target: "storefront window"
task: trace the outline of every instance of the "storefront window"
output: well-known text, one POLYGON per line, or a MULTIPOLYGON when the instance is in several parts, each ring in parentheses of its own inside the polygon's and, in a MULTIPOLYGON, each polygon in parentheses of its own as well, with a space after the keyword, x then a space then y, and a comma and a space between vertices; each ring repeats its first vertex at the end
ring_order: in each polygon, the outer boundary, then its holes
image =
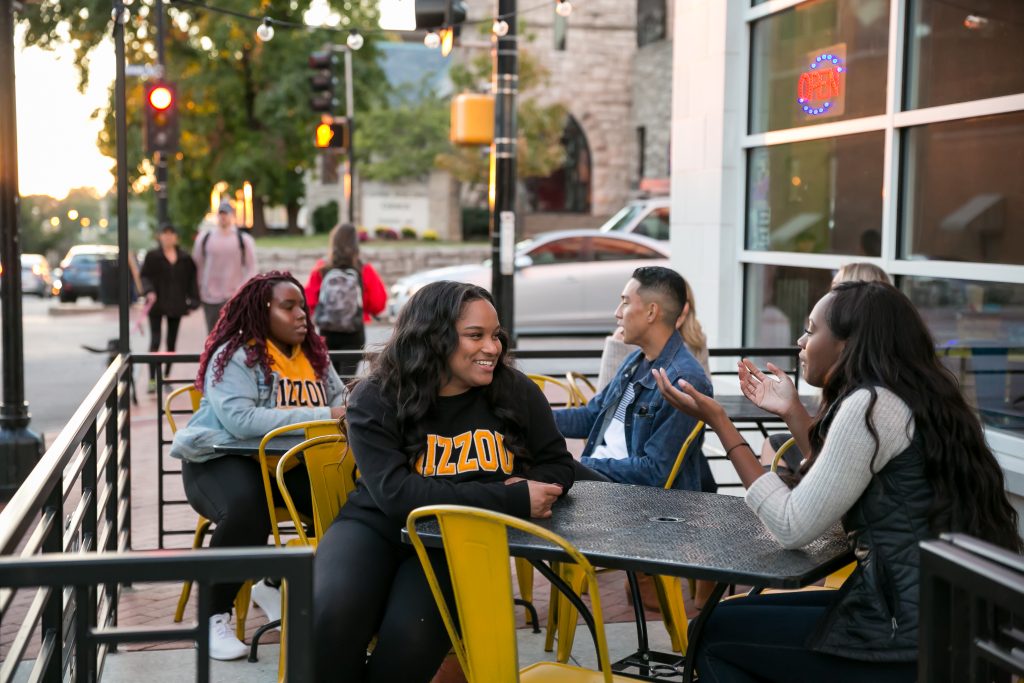
POLYGON ((885 113, 886 71, 888 54, 889 0, 813 0, 758 21, 752 25, 752 57, 750 131, 756 133, 885 113))
POLYGON ((932 332, 942 363, 956 375, 966 399, 976 408, 985 424, 1003 429, 1024 431, 1024 285, 921 277, 905 277, 900 279, 900 287, 914 303, 932 332))
POLYGON ((1024 92, 1024 3, 1019 0, 973 0, 969 2, 951 2, 947 0, 911 0, 908 15, 908 56, 906 108, 929 107, 1024 92))
POLYGON ((987 263, 1024 264, 1024 195, 1024 111, 1009 114, 953 121, 909 129, 905 133, 905 157, 903 185, 906 191, 900 252, 902 258, 982 262, 987 263))
POLYGON ((809 314, 815 303, 829 291, 834 273, 830 270, 754 264, 746 265, 744 345, 758 347, 793 346, 801 334, 809 314))
POLYGON ((809 253, 837 253, 866 256, 879 256, 881 240, 884 137, 882 131, 753 149, 748 154, 747 249, 762 251, 791 251, 809 253))

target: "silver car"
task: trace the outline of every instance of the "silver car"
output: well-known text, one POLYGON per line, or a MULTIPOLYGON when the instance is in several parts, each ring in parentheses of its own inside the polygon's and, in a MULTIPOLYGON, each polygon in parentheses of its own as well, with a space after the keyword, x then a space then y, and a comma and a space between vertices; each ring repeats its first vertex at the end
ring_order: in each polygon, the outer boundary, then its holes
MULTIPOLYGON (((523 334, 538 334, 568 332, 587 333, 611 332, 615 324, 613 313, 618 304, 622 289, 635 269, 644 266, 668 266, 668 243, 628 233, 604 233, 593 230, 570 230, 543 234, 519 244, 516 252, 515 297, 516 331, 523 334)), ((411 296, 427 283, 449 280, 471 283, 490 289, 491 267, 489 260, 481 264, 454 266, 425 271, 402 278, 391 287, 388 316, 395 317, 411 296)))

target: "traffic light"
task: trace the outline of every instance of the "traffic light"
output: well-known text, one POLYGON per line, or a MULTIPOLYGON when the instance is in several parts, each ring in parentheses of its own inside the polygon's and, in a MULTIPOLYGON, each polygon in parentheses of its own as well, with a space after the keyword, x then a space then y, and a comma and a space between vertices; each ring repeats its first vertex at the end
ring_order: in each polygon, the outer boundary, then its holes
POLYGON ((177 150, 179 134, 176 89, 173 84, 165 82, 158 82, 147 86, 145 93, 145 140, 146 150, 148 154, 173 152, 177 150))
POLYGON ((314 140, 315 146, 319 149, 335 149, 348 150, 350 137, 349 123, 347 118, 334 118, 325 115, 316 127, 314 140))
POLYGON ((310 107, 314 112, 330 114, 338 104, 334 92, 336 81, 333 70, 335 62, 334 55, 329 51, 319 51, 311 53, 308 62, 313 73, 309 78, 312 94, 310 101, 310 107))
POLYGON ((465 21, 468 13, 466 3, 462 0, 415 0, 416 28, 421 29, 436 29, 448 25, 458 25, 465 21), (448 17, 446 11, 449 2, 451 6, 451 13, 448 17))

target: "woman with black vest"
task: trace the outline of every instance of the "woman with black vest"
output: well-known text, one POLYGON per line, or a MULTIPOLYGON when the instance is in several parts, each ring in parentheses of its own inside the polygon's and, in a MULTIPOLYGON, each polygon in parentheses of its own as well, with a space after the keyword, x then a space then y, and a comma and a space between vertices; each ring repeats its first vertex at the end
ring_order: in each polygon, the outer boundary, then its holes
POLYGON ((799 343, 803 372, 809 384, 822 387, 822 404, 814 418, 801 408, 794 385, 781 370, 766 376, 747 359, 740 362, 741 391, 758 406, 784 418, 802 451, 811 455, 801 465, 793 489, 775 473, 767 473, 718 403, 682 383, 676 388, 655 369, 660 390, 677 409, 705 421, 716 432, 747 490, 746 502, 784 548, 801 548, 841 521, 853 547, 858 567, 839 590, 772 594, 725 602, 709 618, 696 664, 701 680, 714 683, 764 681, 915 681, 918 638, 919 542, 947 531, 964 532, 1020 553, 1022 545, 1017 529, 1017 515, 1006 498, 1002 471, 985 442, 980 423, 961 395, 954 377, 939 363, 930 334, 911 301, 889 284, 859 281, 839 284, 815 305, 799 343))

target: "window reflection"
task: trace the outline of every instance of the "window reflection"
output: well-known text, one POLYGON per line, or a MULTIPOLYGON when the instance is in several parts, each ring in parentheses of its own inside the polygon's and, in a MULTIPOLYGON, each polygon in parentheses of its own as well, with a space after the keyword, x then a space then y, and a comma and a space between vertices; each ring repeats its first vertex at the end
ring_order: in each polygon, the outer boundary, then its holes
POLYGON ((884 137, 881 131, 750 150, 748 169, 747 249, 879 256, 881 240, 884 137))
POLYGON ((830 270, 769 265, 751 264, 746 267, 746 279, 744 339, 745 346, 771 347, 795 345, 809 314, 815 303, 829 291, 834 273, 830 270))
POLYGON ((1024 123, 1024 111, 1010 114, 961 120, 913 128, 906 132, 906 159, 904 176, 907 198, 904 203, 903 236, 900 253, 903 258, 1024 264, 1024 231, 1019 229, 1024 220, 1024 123))

